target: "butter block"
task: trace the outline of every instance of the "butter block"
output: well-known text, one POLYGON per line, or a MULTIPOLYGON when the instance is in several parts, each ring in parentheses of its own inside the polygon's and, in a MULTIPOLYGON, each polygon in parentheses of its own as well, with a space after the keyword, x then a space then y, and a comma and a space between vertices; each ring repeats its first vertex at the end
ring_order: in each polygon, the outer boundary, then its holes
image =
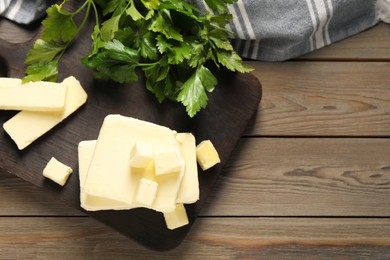
POLYGON ((4 129, 17 145, 20 150, 22 150, 57 125, 83 105, 87 99, 87 95, 77 79, 73 77, 68 77, 62 82, 67 88, 65 107, 61 113, 53 112, 29 111, 22 111, 20 112, 3 124, 4 129))
MULTIPOLYGON (((108 115, 104 121, 100 131, 88 171, 86 180, 82 191, 89 196, 100 197, 117 201, 136 207, 140 206, 135 201, 137 186, 143 176, 142 170, 130 167, 130 151, 134 146, 136 142, 150 142, 156 147, 165 147, 168 149, 179 149, 174 132, 166 127, 129 117, 118 115, 108 115)), ((160 178, 156 181, 159 185, 155 200, 152 206, 153 209, 159 211, 172 211, 175 207, 181 181, 185 170, 181 170, 174 178, 160 178)), ((180 157, 180 161, 184 164, 184 159, 180 157)))
POLYGON ((135 202, 144 205, 148 207, 151 207, 156 197, 158 187, 158 183, 154 181, 144 178, 142 178, 139 183, 137 192, 135 198, 135 202))
POLYGON ((159 150, 155 152, 154 158, 155 168, 156 172, 155 172, 157 176, 165 174, 176 173, 178 173, 181 169, 182 165, 178 157, 177 151, 173 150, 174 149, 170 149, 168 150, 159 150))
POLYGON ((188 218, 184 204, 177 204, 174 210, 170 212, 164 212, 163 215, 168 229, 172 230, 186 225, 189 223, 188 218))
POLYGON ((65 185, 66 182, 68 178, 72 172, 72 168, 58 161, 56 158, 52 157, 46 166, 43 171, 43 176, 50 179, 58 184, 62 186, 65 185))
POLYGON ((80 142, 78 146, 79 175, 80 185, 80 206, 86 210, 90 211, 109 210, 122 210, 130 208, 134 206, 119 201, 108 199, 103 197, 93 196, 86 194, 83 190, 89 167, 94 151, 96 144, 97 140, 86 140, 80 142))
POLYGON ((220 163, 220 159, 218 153, 210 140, 205 140, 201 142, 201 143, 197 145, 196 150, 197 161, 203 170, 206 170, 212 167, 218 163, 220 163))
POLYGON ((40 111, 62 111, 65 105, 66 93, 66 85, 60 83, 46 82, 42 81, 23 83, 21 79, 15 78, 0 78, 0 109, 7 110, 17 110, 40 111))
POLYGON ((136 142, 132 149, 130 153, 130 166, 133 167, 140 168, 144 168, 153 160, 154 152, 153 145, 147 142, 136 142))
POLYGON ((199 190, 198 171, 196 155, 196 141, 194 136, 190 133, 179 133, 175 136, 178 142, 185 161, 185 173, 182 181, 177 199, 177 203, 193 203, 199 200, 199 190))

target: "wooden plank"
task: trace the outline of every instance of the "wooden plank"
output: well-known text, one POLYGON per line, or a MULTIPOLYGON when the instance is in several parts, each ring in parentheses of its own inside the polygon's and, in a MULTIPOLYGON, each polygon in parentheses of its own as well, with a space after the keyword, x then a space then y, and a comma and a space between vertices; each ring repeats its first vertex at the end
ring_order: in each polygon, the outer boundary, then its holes
POLYGON ((2 217, 0 223, 0 250, 2 259, 113 259, 128 259, 132 257, 139 259, 172 259, 176 258, 185 259, 196 259, 213 256, 213 259, 340 259, 385 259, 390 257, 390 219, 354 219, 260 218, 202 218, 197 221, 192 230, 180 246, 168 252, 160 252, 152 251, 142 247, 130 240, 87 217, 61 218, 14 218, 2 217))
POLYGON ((251 64, 255 69, 254 73, 262 83, 263 95, 256 118, 246 133, 250 135, 273 136, 390 136, 390 93, 389 89, 390 75, 390 63, 380 62, 294 62, 275 63, 252 62, 251 64))
POLYGON ((380 23, 374 27, 349 38, 343 40, 298 58, 301 60, 378 60, 390 60, 390 25, 385 23, 380 23))
POLYGON ((244 138, 239 144, 218 183, 214 186, 214 190, 201 214, 205 216, 390 216, 390 139, 374 139, 290 138, 244 138))
POLYGON ((4 40, 10 43, 22 43, 26 42, 30 40, 35 36, 36 36, 39 31, 38 28, 39 30, 38 24, 34 24, 30 26, 23 26, 17 25, 17 24, 5 19, 0 19, 0 40, 4 40))
MULTIPOLYGON (((213 189, 210 196, 200 214, 204 216, 378 216, 385 217, 390 216, 390 146, 390 139, 350 139, 312 138, 308 139, 272 138, 243 138, 239 143, 223 172, 213 189)), ((51 197, 46 193, 14 177, 0 178, 0 216, 41 216, 66 215, 75 216, 81 214, 51 197)))
POLYGON ((0 216, 74 216, 83 216, 84 214, 80 211, 73 208, 60 201, 50 194, 13 175, 5 173, 0 173, 0 192, 1 196, 0 205, 0 216))

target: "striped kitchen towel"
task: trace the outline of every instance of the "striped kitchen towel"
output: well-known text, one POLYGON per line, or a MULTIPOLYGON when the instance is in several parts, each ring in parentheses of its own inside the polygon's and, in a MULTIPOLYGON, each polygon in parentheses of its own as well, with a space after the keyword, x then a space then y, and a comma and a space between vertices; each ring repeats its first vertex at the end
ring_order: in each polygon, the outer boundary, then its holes
MULTIPOLYGON (((363 31, 382 21, 390 23, 390 0, 238 0, 237 2, 229 6, 229 11, 234 15, 229 27, 233 32, 233 44, 236 50, 242 57, 255 60, 278 61, 290 59, 323 47, 363 31)), ((203 1, 191 1, 196 4, 203 10, 208 9, 203 1)))
MULTIPOLYGON (((363 31, 382 21, 390 23, 390 0, 239 0, 228 7, 233 16, 233 20, 227 27, 233 32, 232 41, 237 53, 244 58, 256 60, 279 61, 290 59, 323 47, 363 31)), ((28 24, 41 18, 45 13, 45 9, 56 1, 52 0, 0 0, 0 15, 19 23, 28 24)), ((204 2, 199 0, 188 0, 204 11, 208 9, 204 2)))
POLYGON ((47 7, 56 2, 55 0, 0 0, 0 15, 20 24, 29 24, 36 21, 44 16, 46 11, 47 7))

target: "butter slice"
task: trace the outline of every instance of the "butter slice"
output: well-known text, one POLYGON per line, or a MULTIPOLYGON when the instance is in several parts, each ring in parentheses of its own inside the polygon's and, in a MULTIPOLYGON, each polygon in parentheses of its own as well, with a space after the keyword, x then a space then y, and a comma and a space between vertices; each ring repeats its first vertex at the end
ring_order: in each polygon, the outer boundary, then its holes
POLYGON ((170 212, 165 212, 163 213, 166 224, 168 229, 172 230, 186 225, 189 223, 188 218, 186 211, 186 210, 183 204, 177 204, 174 210, 170 212))
MULTIPOLYGON (((174 132, 168 128, 159 125, 125 116, 117 115, 108 115, 104 121, 100 131, 83 190, 87 194, 91 196, 102 197, 138 207, 139 205, 133 203, 138 183, 143 176, 130 167, 130 159, 129 155, 130 151, 138 141, 152 143, 156 146, 163 147, 175 147, 179 149, 174 132), (109 159, 106 158, 109 154, 109 159)), ((174 179, 166 178, 162 178, 158 180, 159 186, 155 201, 151 207, 158 211, 171 211, 175 208, 177 195, 179 191, 181 181, 184 171, 181 171, 174 179)), ((184 159, 181 159, 183 164, 184 159)))
POLYGON ((67 88, 61 83, 46 82, 42 81, 23 83, 21 79, 15 78, 0 78, 0 109, 7 110, 17 110, 40 111, 62 111, 65 105, 66 93, 67 88))
POLYGON ((218 153, 213 145, 210 140, 203 140, 196 148, 197 161, 203 170, 206 170, 212 167, 218 163, 220 163, 220 159, 218 153))
POLYGON ((199 190, 198 171, 196 155, 196 141, 194 136, 190 133, 178 133, 176 138, 180 145, 181 150, 185 161, 185 171, 177 199, 177 203, 193 203, 199 200, 199 190))
POLYGON ((22 111, 20 112, 3 124, 5 130, 15 142, 20 150, 22 150, 62 121, 74 112, 85 103, 87 99, 87 95, 77 79, 73 77, 68 77, 62 83, 67 86, 66 103, 62 113, 52 112, 30 111, 22 111))
POLYGON ((158 183, 154 181, 144 178, 143 177, 140 181, 135 198, 135 203, 139 203, 146 206, 147 207, 151 207, 156 197, 158 187, 158 183))
POLYGON ((153 160, 154 152, 153 145, 147 142, 136 142, 132 149, 130 153, 130 166, 133 167, 140 168, 144 168, 153 160))
POLYGON ((80 185, 80 206, 86 210, 90 211, 109 210, 122 210, 127 209, 133 206, 122 202, 101 197, 88 195, 83 190, 89 167, 94 151, 96 143, 96 140, 87 140, 85 141, 81 141, 78 146, 79 175, 80 185))
POLYGON ((52 157, 46 166, 43 171, 43 176, 50 179, 60 185, 63 186, 72 172, 72 168, 60 162, 54 157, 52 157))

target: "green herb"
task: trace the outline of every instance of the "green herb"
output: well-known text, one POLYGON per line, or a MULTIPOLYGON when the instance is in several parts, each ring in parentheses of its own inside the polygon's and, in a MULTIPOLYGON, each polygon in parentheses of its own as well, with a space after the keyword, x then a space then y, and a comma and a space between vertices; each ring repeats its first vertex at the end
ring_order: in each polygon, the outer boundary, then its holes
POLYGON ((144 73, 146 81, 146 88, 153 93, 160 103, 166 99, 181 102, 186 108, 187 113, 191 117, 207 106, 208 100, 207 93, 212 92, 217 84, 217 80, 207 66, 211 60, 218 68, 222 66, 232 71, 248 72, 253 69, 244 64, 231 45, 228 37, 230 33, 225 27, 232 18, 228 11, 227 5, 237 0, 205 0, 211 12, 203 13, 190 3, 183 0, 85 0, 78 9, 72 12, 66 11, 64 7, 66 0, 61 5, 54 5, 47 9, 47 18, 42 22, 43 26, 42 36, 35 43, 29 52, 25 61, 27 65, 25 81, 36 81, 41 80, 56 81, 58 76, 58 64, 70 43, 74 40, 83 27, 90 14, 94 14, 96 24, 91 36, 92 41, 90 54, 81 58, 82 63, 93 70, 96 78, 109 78, 120 83, 130 83, 138 80, 136 70, 141 69, 144 73), (75 23, 76 15, 84 15, 80 24, 75 23))

